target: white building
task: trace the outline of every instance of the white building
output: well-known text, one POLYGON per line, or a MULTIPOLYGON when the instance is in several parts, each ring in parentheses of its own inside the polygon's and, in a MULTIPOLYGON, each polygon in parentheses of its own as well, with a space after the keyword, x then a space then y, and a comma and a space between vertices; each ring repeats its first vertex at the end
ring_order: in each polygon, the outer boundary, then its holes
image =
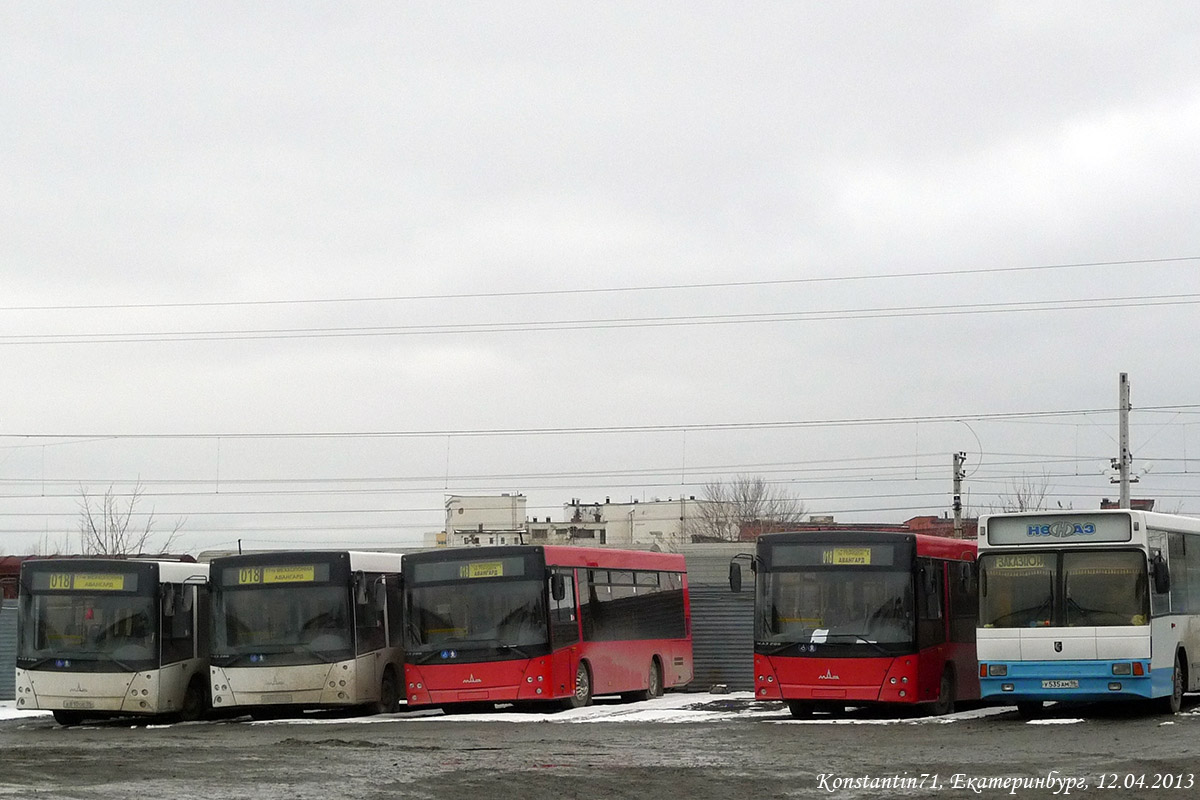
POLYGON ((507 545, 523 543, 526 532, 526 497, 519 493, 510 494, 506 493, 501 495, 475 496, 449 495, 445 504, 446 521, 444 534, 438 537, 437 546, 466 546, 507 545))

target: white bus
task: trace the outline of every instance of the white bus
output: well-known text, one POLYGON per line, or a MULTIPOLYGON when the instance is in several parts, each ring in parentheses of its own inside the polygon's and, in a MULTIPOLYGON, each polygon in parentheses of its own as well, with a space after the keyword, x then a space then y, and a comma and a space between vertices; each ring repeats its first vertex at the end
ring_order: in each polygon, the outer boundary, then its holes
POLYGON ((979 519, 979 568, 980 618, 976 636, 983 699, 1013 702, 1024 716, 1035 715, 1045 701, 1147 700, 1169 714, 1179 710, 1184 692, 1200 690, 1200 519, 1130 510, 1004 513, 979 519))
POLYGON ((403 670, 401 615, 401 554, 345 551, 298 551, 248 554, 214 558, 211 563, 212 621, 211 693, 215 710, 240 710, 257 718, 284 716, 308 709, 361 707, 378 713, 398 710, 403 670))
POLYGON ((71 726, 85 719, 134 715, 165 715, 195 720, 208 710, 207 675, 207 565, 193 562, 132 559, 51 558, 25 561, 21 566, 18 606, 18 647, 15 676, 17 709, 49 709, 58 723, 71 726))

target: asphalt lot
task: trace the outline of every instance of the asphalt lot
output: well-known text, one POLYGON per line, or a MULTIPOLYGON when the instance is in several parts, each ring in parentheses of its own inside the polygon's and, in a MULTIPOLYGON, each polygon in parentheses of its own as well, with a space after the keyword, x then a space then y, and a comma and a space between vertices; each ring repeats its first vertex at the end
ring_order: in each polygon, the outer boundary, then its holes
POLYGON ((1190 797, 1200 790, 1200 710, 1194 701, 1170 718, 1127 707, 1049 708, 1042 720, 1024 721, 1011 708, 980 708, 942 717, 907 716, 858 710, 796 722, 780 704, 755 702, 748 693, 727 695, 673 694, 645 703, 598 702, 593 707, 554 714, 497 713, 445 716, 433 711, 358 718, 311 715, 299 720, 256 722, 240 718, 168 725, 124 720, 61 729, 48 715, 0 717, 0 796, 90 799, 180 797, 231 798, 456 798, 513 796, 526 799, 688 797, 692 798, 925 797, 1190 797))

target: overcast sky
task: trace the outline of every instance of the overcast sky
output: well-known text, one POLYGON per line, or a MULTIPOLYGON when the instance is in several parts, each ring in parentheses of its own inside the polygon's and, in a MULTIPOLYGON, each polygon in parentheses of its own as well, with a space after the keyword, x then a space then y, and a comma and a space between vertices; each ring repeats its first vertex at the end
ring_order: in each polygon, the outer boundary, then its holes
POLYGON ((984 511, 1024 480, 1046 486, 1049 502, 1089 509, 1116 495, 1118 373, 1132 383, 1135 497, 1156 497, 1160 509, 1200 514, 1200 379, 1194 343, 1200 317, 1200 4, 1088 3, 199 3, 4 3, 0 17, 0 552, 24 553, 76 530, 80 493, 143 491, 137 508, 166 530, 183 521, 177 550, 298 545, 403 546, 442 526, 445 494, 525 493, 530 516, 561 518, 564 502, 702 496, 704 483, 740 474, 764 475, 817 512, 845 521, 896 521, 950 510, 952 452, 967 452, 967 504, 984 511))

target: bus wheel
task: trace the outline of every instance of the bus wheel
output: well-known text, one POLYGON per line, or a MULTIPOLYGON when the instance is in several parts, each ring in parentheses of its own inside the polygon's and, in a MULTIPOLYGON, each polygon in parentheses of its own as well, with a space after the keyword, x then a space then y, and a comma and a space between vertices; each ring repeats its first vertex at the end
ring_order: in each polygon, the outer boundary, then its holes
POLYGON ((575 680, 575 689, 573 695, 565 701, 564 706, 569 709, 585 707, 592 703, 592 686, 590 673, 586 662, 580 661, 578 665, 575 680))
POLYGON ((1040 716, 1043 706, 1042 701, 1021 701, 1016 704, 1018 713, 1022 719, 1030 720, 1040 716))
POLYGON ((77 725, 82 721, 83 715, 78 712, 63 710, 54 710, 52 713, 54 720, 60 725, 66 727, 77 725))
POLYGON ((937 700, 931 705, 931 713, 935 716, 941 716, 953 713, 955 706, 955 692, 954 679, 949 669, 942 673, 937 700))
POLYGON ((1159 699, 1159 712, 1167 714, 1177 714, 1181 709, 1184 690, 1184 675, 1181 656, 1177 651, 1172 676, 1172 689, 1171 694, 1159 699))
POLYGON ((380 699, 375 713, 396 713, 399 709, 399 695, 395 672, 389 667, 385 672, 381 682, 380 693, 380 699))
POLYGON ((199 678, 194 678, 188 685, 179 714, 179 720, 184 721, 194 721, 199 719, 206 713, 208 706, 206 691, 204 686, 199 678))
POLYGON ((622 694, 622 699, 629 701, 643 701, 661 697, 663 693, 663 681, 661 668, 657 659, 652 659, 648 676, 646 689, 622 694))
POLYGON ((814 704, 798 701, 788 701, 787 705, 792 717, 796 719, 806 719, 811 717, 814 711, 814 704))

